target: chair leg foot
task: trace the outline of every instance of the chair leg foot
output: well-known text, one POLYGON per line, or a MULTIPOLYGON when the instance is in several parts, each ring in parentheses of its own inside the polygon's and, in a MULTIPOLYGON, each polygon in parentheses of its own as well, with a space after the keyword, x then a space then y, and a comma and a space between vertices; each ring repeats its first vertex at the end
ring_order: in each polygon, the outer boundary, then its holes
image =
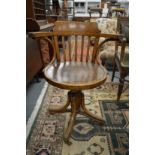
POLYGON ((64 142, 69 145, 70 145, 72 144, 73 143, 68 140, 70 139, 66 139, 64 136, 64 142))
POLYGON ((81 92, 74 92, 70 91, 68 94, 68 97, 71 102, 70 101, 71 105, 71 114, 70 119, 68 125, 68 126, 64 135, 64 142, 70 145, 71 145, 71 142, 69 140, 71 133, 72 132, 76 117, 78 111, 80 107, 81 99, 81 92))
POLYGON ((68 126, 64 135, 64 142, 70 145, 72 144, 69 140, 71 133, 73 129, 74 124, 76 116, 76 112, 72 113, 71 112, 71 116, 69 121, 68 126))

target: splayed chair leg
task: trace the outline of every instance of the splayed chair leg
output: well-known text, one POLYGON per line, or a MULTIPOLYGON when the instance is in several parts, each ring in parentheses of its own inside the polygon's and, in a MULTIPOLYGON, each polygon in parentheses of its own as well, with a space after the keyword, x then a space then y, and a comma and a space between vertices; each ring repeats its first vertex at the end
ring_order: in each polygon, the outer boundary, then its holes
POLYGON ((84 95, 83 93, 82 104, 81 102, 81 107, 83 111, 83 113, 82 114, 87 116, 88 117, 89 117, 101 124, 104 124, 106 122, 100 117, 95 115, 88 110, 86 108, 84 102, 84 95))
POLYGON ((73 92, 71 91, 68 93, 68 97, 71 102, 70 101, 71 105, 71 114, 67 129, 64 135, 64 142, 70 145, 72 144, 69 140, 71 133, 73 129, 74 124, 76 116, 80 107, 82 97, 81 99, 81 92, 79 91, 73 92))
POLYGON ((86 108, 84 102, 84 94, 80 91, 70 91, 68 92, 68 96, 67 103, 65 105, 60 108, 60 105, 59 108, 53 108, 49 109, 50 114, 51 113, 55 112, 53 113, 60 112, 68 112, 67 109, 68 106, 71 105, 71 113, 70 120, 69 120, 67 128, 64 134, 64 142, 68 144, 69 145, 73 144, 69 141, 70 135, 71 137, 71 132, 72 132, 76 117, 77 113, 79 113, 87 116, 93 119, 101 124, 103 124, 106 122, 103 119, 89 112, 86 108))

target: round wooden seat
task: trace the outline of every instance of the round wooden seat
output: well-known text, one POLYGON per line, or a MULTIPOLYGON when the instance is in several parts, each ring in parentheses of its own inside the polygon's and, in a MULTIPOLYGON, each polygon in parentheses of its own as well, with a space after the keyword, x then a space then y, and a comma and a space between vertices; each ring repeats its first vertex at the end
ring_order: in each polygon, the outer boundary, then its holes
POLYGON ((107 72, 105 68, 100 65, 94 63, 88 62, 60 62, 62 63, 54 64, 49 64, 44 70, 44 74, 47 81, 53 85, 63 89, 76 90, 81 90, 93 88, 105 82, 107 76, 107 72))

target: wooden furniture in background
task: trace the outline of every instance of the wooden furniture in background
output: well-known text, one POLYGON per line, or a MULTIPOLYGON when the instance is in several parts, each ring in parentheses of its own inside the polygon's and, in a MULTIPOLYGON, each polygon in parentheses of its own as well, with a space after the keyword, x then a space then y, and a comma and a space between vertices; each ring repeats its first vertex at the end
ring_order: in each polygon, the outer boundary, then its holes
POLYGON ((121 95, 123 91, 124 81, 125 83, 125 78, 128 74, 129 76, 129 53, 125 53, 125 49, 127 45, 125 40, 122 46, 121 44, 122 48, 121 49, 121 53, 118 52, 118 48, 120 45, 120 43, 116 43, 116 47, 115 60, 113 68, 112 78, 112 82, 113 80, 115 75, 116 67, 116 65, 120 74, 119 83, 119 85, 117 93, 117 103, 120 99, 121 95))
POLYGON ((45 4, 45 0, 26 0, 26 17, 28 18, 32 18, 38 20, 46 20, 45 4))
MULTIPOLYGON (((26 84, 27 86, 30 82, 37 74, 45 65, 44 64, 43 52, 41 52, 40 47, 40 41, 38 41, 28 37, 28 35, 26 35, 26 84)), ((49 31, 53 29, 54 24, 44 24, 45 21, 40 20, 40 26, 37 21, 31 18, 27 18, 26 21, 26 30, 27 34, 29 32, 48 31, 49 31)), ((54 56, 51 48, 49 52, 51 53, 50 57, 54 56)))
POLYGON ((43 67, 42 55, 41 54, 39 46, 39 42, 38 41, 28 37, 28 34, 26 37, 26 84, 27 86, 30 82, 37 74, 43 67))
POLYGON ((72 144, 69 140, 73 127, 76 117, 77 113, 80 113, 89 117, 102 124, 105 122, 102 118, 93 114, 87 110, 84 101, 84 94, 82 90, 94 88, 104 83, 106 79, 107 75, 106 69, 102 66, 96 63, 96 59, 98 54, 99 46, 100 48, 99 42, 99 38, 102 37, 118 39, 121 36, 117 35, 101 34, 97 27, 96 23, 89 23, 85 22, 61 21, 57 21, 54 28, 53 32, 41 32, 31 33, 30 36, 36 38, 43 38, 49 42, 53 46, 54 52, 54 56, 51 62, 48 66, 44 68, 44 74, 47 81, 51 84, 59 88, 65 89, 69 90, 67 99, 67 103, 61 106, 62 107, 57 106, 49 108, 50 114, 57 112, 63 113, 63 112, 71 112, 71 116, 68 125, 67 129, 64 135, 64 141, 68 144, 72 144), (96 38, 93 46, 90 45, 90 39, 92 36, 96 38), (73 40, 75 44, 75 48, 73 50, 71 47, 71 40, 73 40), (70 104, 72 109, 68 111, 67 108, 70 104), (62 47, 61 49, 58 42, 61 42, 62 47), (80 46, 80 52, 78 47, 80 46), (86 51, 83 50, 86 49, 86 51))
POLYGON ((92 18, 92 14, 97 12, 99 14, 98 18, 101 18, 102 16, 102 8, 90 8, 88 11, 88 12, 90 16, 90 18, 92 18))
POLYGON ((116 17, 121 16, 125 16, 126 12, 126 9, 124 8, 112 8, 111 10, 111 14, 115 13, 116 15, 115 14, 116 17))
MULTIPOLYGON (((44 29, 44 27, 42 28, 41 26, 45 26, 47 28, 48 26, 50 30, 51 25, 48 22, 47 17, 46 19, 45 4, 45 0, 26 0, 26 19, 33 20, 33 22, 35 22, 39 24, 40 28, 40 29, 44 29)), ((26 25, 30 27, 32 26, 29 26, 29 24, 26 25)))
POLYGON ((48 0, 47 2, 46 0, 46 10, 47 12, 46 17, 48 21, 49 22, 51 23, 52 22, 54 23, 55 21, 60 20, 68 20, 69 13, 67 12, 72 12, 73 8, 74 7, 69 7, 67 2, 69 1, 67 0, 60 1, 58 0, 51 0, 53 1, 48 0))
POLYGON ((122 43, 118 42, 116 42, 116 46, 115 50, 116 50, 114 63, 113 67, 112 80, 113 81, 115 75, 116 67, 116 65, 120 74, 119 85, 117 95, 117 102, 119 101, 122 93, 125 80, 125 77, 129 75, 129 51, 130 50, 126 51, 127 47, 129 47, 129 17, 118 17, 118 22, 117 29, 119 33, 124 35, 125 38, 122 43), (118 51, 118 47, 121 46, 122 48, 121 47, 121 52, 118 51))

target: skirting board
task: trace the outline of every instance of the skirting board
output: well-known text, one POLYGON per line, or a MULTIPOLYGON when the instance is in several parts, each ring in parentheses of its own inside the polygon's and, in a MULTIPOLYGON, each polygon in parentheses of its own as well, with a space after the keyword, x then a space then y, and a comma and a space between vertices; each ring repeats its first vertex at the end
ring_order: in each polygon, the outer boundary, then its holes
POLYGON ((26 128, 26 140, 27 140, 30 134, 31 130, 31 129, 36 118, 39 110, 42 102, 45 94, 48 87, 48 83, 46 81, 41 92, 36 102, 36 104, 30 117, 27 123, 26 128))

